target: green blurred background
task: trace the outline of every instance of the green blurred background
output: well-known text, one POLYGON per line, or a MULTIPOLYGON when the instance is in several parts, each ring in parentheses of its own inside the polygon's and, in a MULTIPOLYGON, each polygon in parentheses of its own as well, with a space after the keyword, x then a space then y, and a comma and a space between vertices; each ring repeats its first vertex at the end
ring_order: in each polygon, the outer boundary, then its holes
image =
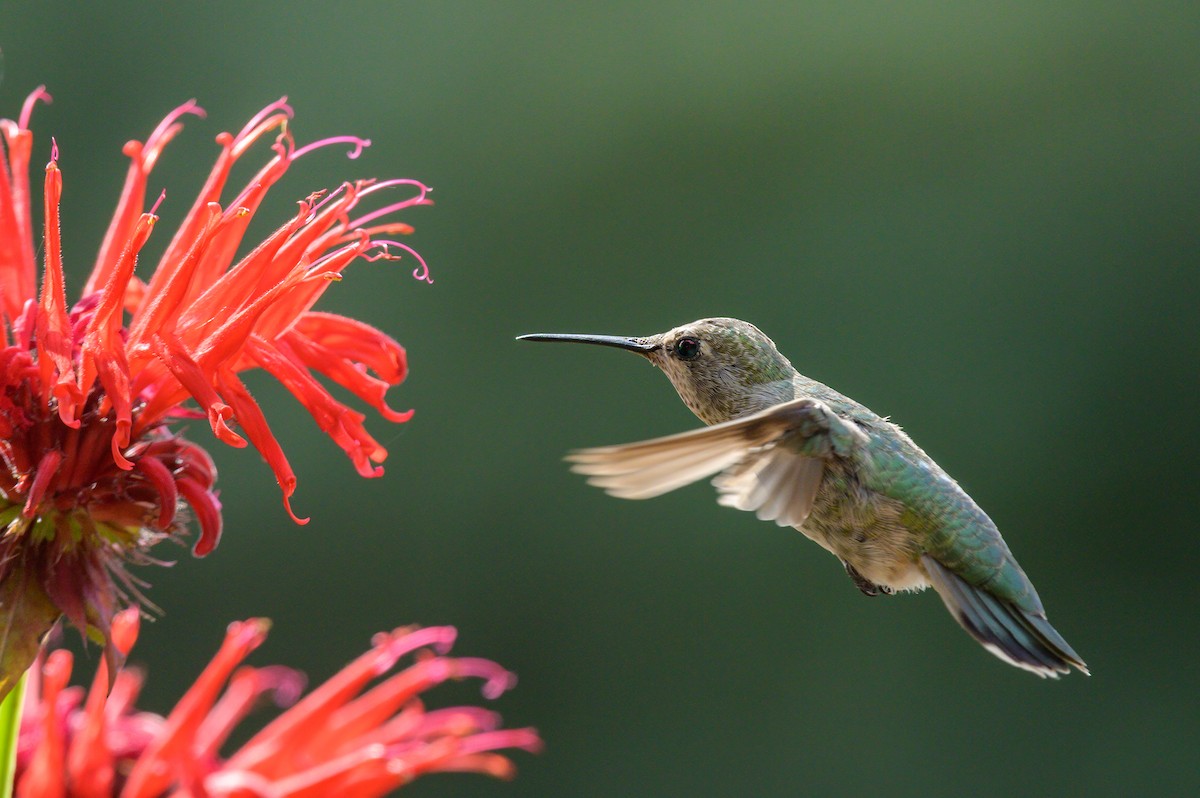
MULTIPOLYGON (((363 648, 372 632, 408 622, 456 624, 460 653, 494 658, 520 674, 520 686, 495 704, 511 725, 536 724, 548 742, 542 756, 519 755, 516 783, 443 775, 411 786, 411 795, 650 796, 801 795, 1193 795, 1200 791, 1196 484, 1200 253, 1200 7, 1193 2, 847 3, 5 3, 0 8, 0 113, 12 117, 31 88, 45 82, 56 101, 35 113, 39 165, 56 135, 65 176, 64 243, 73 286, 89 268, 126 167, 120 145, 149 133, 165 112, 193 95, 209 111, 170 146, 150 184, 169 188, 156 254, 216 155, 212 140, 284 93, 295 105, 298 140, 355 132, 375 142, 358 162, 328 150, 299 162, 260 219, 264 235, 308 192, 354 176, 417 177, 434 186, 437 206, 407 213, 436 284, 415 283, 406 263, 355 266, 323 306, 367 318, 407 345, 413 373, 391 402, 418 411, 409 425, 369 424, 392 452, 383 479, 363 480, 290 398, 266 379, 251 381, 301 479, 294 504, 309 526, 289 522, 270 474, 254 453, 211 444, 220 468, 227 535, 214 555, 146 575, 166 616, 146 628, 134 657, 152 671, 143 704, 163 712, 199 670, 229 620, 263 614, 276 624, 256 663, 286 662, 322 679, 363 648), (797 534, 717 506, 707 484, 641 504, 610 499, 569 473, 560 458, 569 447, 629 441, 697 426, 659 373, 617 351, 515 344, 514 335, 538 330, 648 334, 706 315, 734 315, 761 325, 798 367, 900 422, 995 518, 1041 592, 1053 620, 1095 672, 1046 683, 989 657, 953 624, 935 595, 867 600, 834 560, 797 534)), ((481 700, 456 684, 443 700, 481 700)))

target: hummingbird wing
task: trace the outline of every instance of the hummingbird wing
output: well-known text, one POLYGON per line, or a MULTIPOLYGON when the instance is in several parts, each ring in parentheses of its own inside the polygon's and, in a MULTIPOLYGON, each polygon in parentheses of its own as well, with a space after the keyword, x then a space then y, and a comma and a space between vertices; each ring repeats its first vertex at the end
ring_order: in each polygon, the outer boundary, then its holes
POLYGON ((575 472, 587 474, 591 483, 620 498, 641 499, 654 497, 715 474, 721 474, 714 481, 723 505, 756 512, 758 517, 785 526, 799 526, 809 515, 824 471, 825 458, 835 455, 844 456, 867 441, 866 433, 836 415, 826 404, 808 397, 775 405, 757 413, 701 429, 632 444, 578 450, 567 456, 575 472))
POLYGON ((760 520, 773 521, 781 526, 800 526, 810 513, 824 473, 824 460, 797 454, 784 444, 776 443, 749 454, 741 461, 717 476, 712 482, 719 492, 718 504, 754 512, 760 520))

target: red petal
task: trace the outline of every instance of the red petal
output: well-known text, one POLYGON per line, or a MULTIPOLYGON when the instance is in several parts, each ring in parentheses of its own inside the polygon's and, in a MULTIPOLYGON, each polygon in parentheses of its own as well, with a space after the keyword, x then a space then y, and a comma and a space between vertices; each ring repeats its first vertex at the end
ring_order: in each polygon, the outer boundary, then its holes
POLYGON ((217 759, 220 748, 238 723, 260 704, 264 695, 270 692, 278 705, 287 707, 294 703, 304 686, 304 676, 297 671, 282 666, 272 666, 263 668, 242 667, 234 673, 226 689, 197 732, 194 753, 197 757, 217 759))
POLYGON ((201 534, 193 549, 193 555, 197 557, 207 556, 219 543, 222 531, 222 517, 220 511, 221 507, 218 497, 204 486, 189 478, 183 477, 176 480, 177 489, 191 507, 201 527, 201 534))
POLYGON ((270 723, 241 748, 227 763, 228 768, 269 772, 268 762, 282 756, 286 757, 289 746, 302 746, 304 739, 323 724, 331 712, 343 705, 370 681, 390 669, 400 657, 420 648, 432 645, 444 652, 453 642, 455 631, 452 627, 431 627, 417 630, 399 629, 389 634, 376 636, 372 649, 360 656, 306 696, 287 712, 270 723))
POLYGON ((73 793, 81 798, 110 798, 115 775, 114 758, 108 742, 104 710, 110 687, 107 661, 101 659, 87 699, 82 725, 75 731, 68 756, 67 770, 71 780, 73 793))
POLYGON ((254 338, 248 347, 248 354, 292 393, 312 416, 322 430, 345 451, 360 474, 368 478, 381 476, 383 470, 371 464, 382 462, 386 457, 387 451, 367 433, 362 423, 366 418, 339 402, 304 368, 296 363, 280 350, 254 338))
POLYGON ((153 342, 154 353, 180 383, 186 393, 175 391, 164 391, 153 396, 147 403, 139 417, 134 433, 139 434, 150 424, 158 420, 190 394, 206 411, 210 425, 215 435, 225 443, 240 448, 246 446, 246 441, 231 430, 226 422, 233 416, 233 411, 220 397, 210 383, 208 374, 188 353, 180 342, 172 336, 162 333, 153 342))
POLYGON ((79 422, 76 417, 83 394, 74 384, 76 377, 73 355, 74 344, 66 307, 61 242, 59 232, 59 204, 62 187, 62 176, 53 160, 46 168, 44 192, 45 231, 45 273, 36 322, 36 342, 44 402, 48 402, 51 396, 56 394, 60 395, 59 414, 65 424, 78 428, 79 422))
POLYGON ((390 384, 399 384, 407 374, 406 352, 400 344, 379 330, 360 320, 329 313, 309 311, 299 317, 294 324, 295 336, 306 338, 323 347, 337 352, 340 357, 365 365, 390 384))
POLYGON ((159 497, 159 514, 155 524, 157 528, 164 531, 170 528, 175 515, 178 498, 178 493, 175 480, 170 470, 158 459, 152 456, 142 456, 137 460, 136 470, 142 473, 157 492, 159 497))
POLYGON ((90 391, 94 382, 98 378, 113 406, 117 429, 112 445, 114 459, 119 467, 128 470, 133 464, 120 453, 129 444, 132 425, 132 398, 129 368, 125 354, 125 344, 121 336, 122 313, 126 288, 133 274, 138 254, 148 239, 157 218, 151 214, 141 214, 114 269, 111 273, 84 334, 80 356, 79 389, 84 393, 90 391))
POLYGON ((50 96, 41 85, 26 99, 19 121, 0 120, 0 132, 4 136, 8 158, 7 169, 0 168, 0 308, 10 321, 18 318, 26 301, 34 297, 36 290, 36 268, 32 235, 30 190, 28 174, 32 144, 32 134, 27 127, 34 103, 39 100, 50 102, 50 96))
MULTIPOLYGON (((217 203, 233 166, 249 145, 270 130, 285 123, 291 114, 286 105, 275 104, 266 109, 235 137, 223 132, 217 139, 223 149, 196 201, 165 251, 147 288, 147 301, 152 301, 175 277, 194 241, 198 239, 207 223, 207 209, 210 203, 217 203), (281 106, 285 111, 276 112, 281 106)), ((195 280, 180 301, 180 307, 187 307, 216 276, 201 272, 201 280, 195 280)))
POLYGON ((183 127, 177 120, 189 113, 203 117, 203 112, 193 100, 171 111, 144 143, 129 141, 123 150, 131 161, 115 212, 102 244, 95 266, 83 292, 87 296, 102 289, 109 281, 111 273, 115 270, 127 242, 131 237, 144 205, 147 179, 164 147, 183 127))
MULTIPOLYGON (((290 327, 300 315, 309 310, 329 287, 340 279, 341 272, 352 262, 370 248, 370 240, 364 235, 358 235, 352 242, 321 256, 305 267, 302 278, 289 286, 288 292, 280 297, 269 311, 263 314, 263 318, 255 331, 265 338, 273 338, 290 327)), ((306 264, 310 263, 310 256, 324 250, 323 245, 315 245, 302 262, 306 264)))
POLYGON ((396 412, 386 404, 385 397, 388 388, 403 381, 407 373, 406 355, 403 347, 380 331, 360 321, 331 314, 308 311, 299 318, 293 328, 285 332, 282 339, 307 368, 320 372, 353 393, 374 408, 387 420, 400 423, 411 419, 413 411, 396 412), (374 378, 365 372, 369 368, 380 377, 374 378))
POLYGON ((181 769, 188 772, 189 750, 198 728, 215 701, 218 693, 235 667, 265 639, 269 623, 259 618, 230 624, 220 650, 171 712, 161 733, 138 760, 122 792, 124 798, 149 798, 160 795, 181 769))
POLYGON ((45 495, 52 481, 56 476, 64 455, 59 450, 51 449, 43 454, 36 468, 34 478, 29 488, 22 514, 26 518, 32 518, 37 514, 38 508, 45 495))
POLYGON ((233 240, 236 247, 249 220, 249 212, 241 208, 237 213, 226 213, 212 242, 197 266, 197 273, 191 284, 201 284, 202 290, 193 300, 176 308, 176 332, 195 349, 223 322, 285 276, 294 263, 289 263, 282 271, 276 264, 278 252, 291 234, 303 224, 303 211, 273 233, 235 266, 226 271, 232 251, 226 256, 213 254, 226 240, 233 240), (201 282, 206 276, 200 272, 201 267, 212 273, 207 276, 207 282, 201 282))
POLYGON ((66 794, 65 773, 65 726, 58 717, 59 695, 68 682, 72 668, 73 659, 70 651, 56 650, 49 655, 42 669, 42 693, 40 702, 42 737, 29 767, 18 784, 16 793, 19 798, 64 798, 66 794))
POLYGON ((151 295, 147 290, 130 324, 128 342, 132 360, 138 360, 137 355, 148 337, 162 329, 174 332, 175 320, 187 303, 186 298, 195 268, 204 253, 209 242, 223 220, 220 206, 214 202, 206 206, 207 216, 203 218, 204 224, 197 232, 197 238, 191 242, 186 255, 176 269, 171 269, 169 279, 161 280, 159 290, 151 295))
POLYGON ((297 480, 295 474, 278 442, 270 430, 264 414, 242 382, 230 371, 226 370, 219 377, 223 393, 231 403, 238 419, 247 436, 266 461, 273 472, 281 489, 286 510, 295 523, 302 525, 308 523, 308 518, 300 518, 295 515, 290 505, 290 499, 295 490, 297 480))

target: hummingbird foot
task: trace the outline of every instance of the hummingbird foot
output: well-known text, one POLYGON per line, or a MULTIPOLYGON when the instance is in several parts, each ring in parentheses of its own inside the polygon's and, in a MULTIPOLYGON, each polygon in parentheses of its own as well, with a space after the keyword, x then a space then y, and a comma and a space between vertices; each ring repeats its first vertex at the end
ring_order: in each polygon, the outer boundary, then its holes
POLYGON ((847 574, 852 580, 856 586, 866 596, 891 595, 895 592, 892 588, 885 586, 876 584, 869 580, 856 570, 850 563, 843 560, 843 564, 847 574))

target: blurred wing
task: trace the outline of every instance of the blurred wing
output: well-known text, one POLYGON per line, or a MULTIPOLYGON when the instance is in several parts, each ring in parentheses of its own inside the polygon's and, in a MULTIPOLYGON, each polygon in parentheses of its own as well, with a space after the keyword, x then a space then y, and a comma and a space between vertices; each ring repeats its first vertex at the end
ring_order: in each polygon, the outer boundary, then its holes
POLYGON ((631 444, 578 450, 568 454, 567 460, 574 463, 571 470, 589 476, 588 482, 619 498, 642 499, 655 497, 724 470, 743 459, 753 446, 740 429, 719 425, 695 431, 631 444))
POLYGON ((809 514, 822 478, 825 457, 845 453, 846 448, 866 440, 865 434, 836 416, 826 405, 806 397, 777 405, 752 415, 697 430, 633 444, 578 450, 566 458, 574 464, 572 470, 589 476, 589 482, 620 498, 639 499, 651 498, 715 474, 721 504, 755 512, 760 518, 791 526, 799 525, 809 514))
POLYGON ((810 513, 824 473, 824 460, 800 455, 784 446, 775 445, 759 453, 750 455, 741 462, 719 475, 713 481, 719 492, 718 502, 722 505, 755 512, 759 519, 774 522, 781 526, 799 527, 807 518, 810 513))

